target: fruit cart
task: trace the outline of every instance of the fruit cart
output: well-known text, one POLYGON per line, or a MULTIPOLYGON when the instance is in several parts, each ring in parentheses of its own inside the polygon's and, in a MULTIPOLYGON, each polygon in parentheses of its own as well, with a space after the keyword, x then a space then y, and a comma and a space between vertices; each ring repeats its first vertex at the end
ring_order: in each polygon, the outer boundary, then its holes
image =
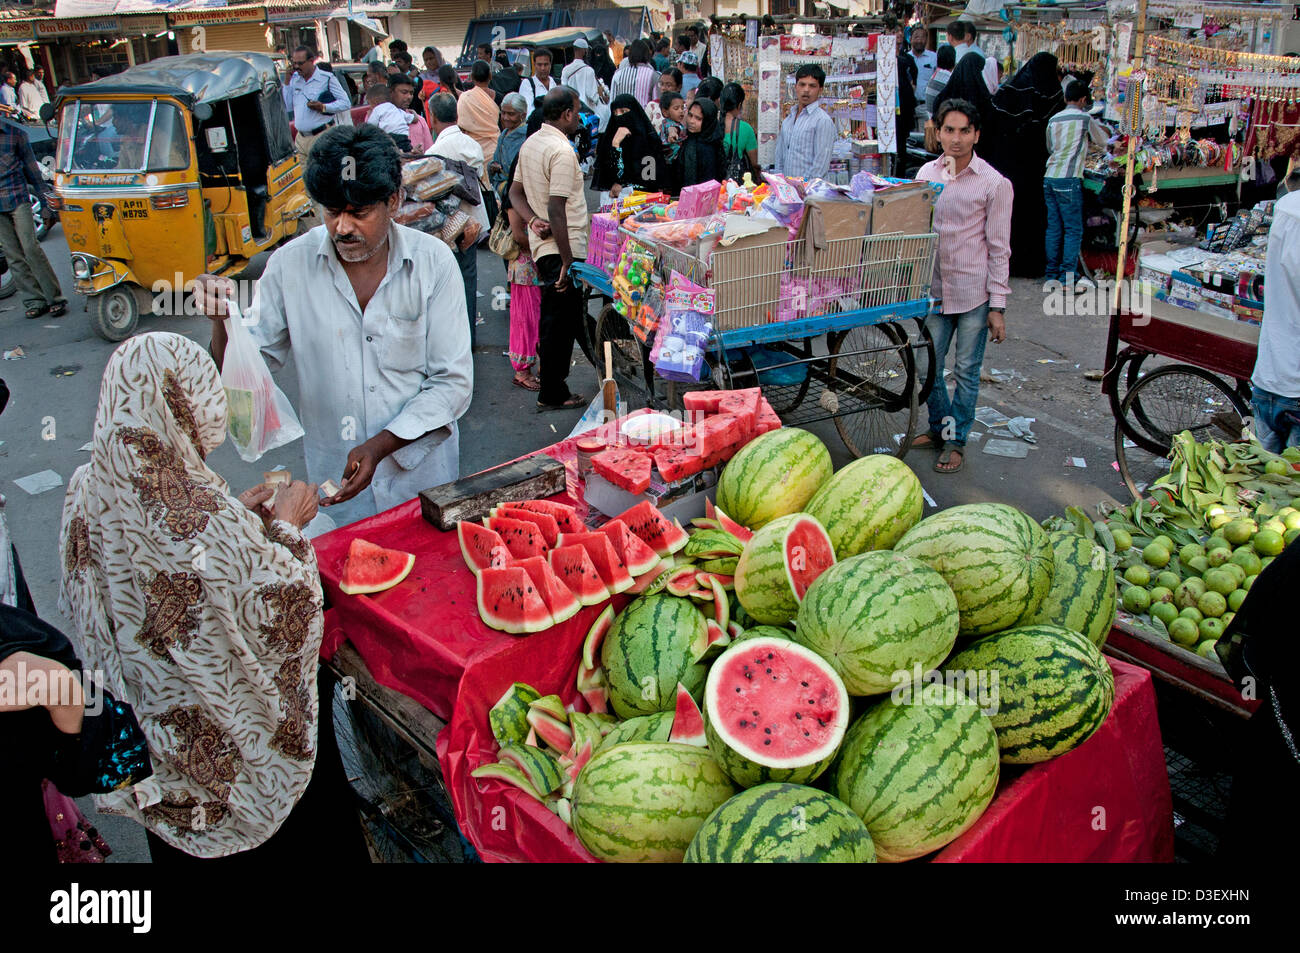
POLYGON ((1169 455, 1175 435, 1187 429, 1199 442, 1214 437, 1234 439, 1249 427, 1250 385, 1258 342, 1258 327, 1244 321, 1233 321, 1152 300, 1149 315, 1119 309, 1111 316, 1102 385, 1115 419, 1115 453, 1121 475, 1135 499, 1163 467, 1160 462, 1169 455))
POLYGON ((697 386, 658 380, 649 359, 652 340, 614 307, 615 282, 608 270, 588 264, 575 264, 572 271, 588 296, 606 299, 598 315, 586 318, 584 350, 590 358, 612 344, 619 387, 644 395, 646 405, 681 411, 683 392, 695 388, 741 389, 757 386, 787 427, 831 419, 849 451, 858 456, 880 452, 902 456, 908 451, 918 412, 934 382, 933 344, 923 322, 931 309, 930 287, 938 235, 886 234, 827 240, 805 256, 802 241, 790 243, 782 232, 780 239, 731 249, 719 243, 710 254, 649 242, 660 274, 676 271, 714 290, 717 300, 704 378, 697 386))

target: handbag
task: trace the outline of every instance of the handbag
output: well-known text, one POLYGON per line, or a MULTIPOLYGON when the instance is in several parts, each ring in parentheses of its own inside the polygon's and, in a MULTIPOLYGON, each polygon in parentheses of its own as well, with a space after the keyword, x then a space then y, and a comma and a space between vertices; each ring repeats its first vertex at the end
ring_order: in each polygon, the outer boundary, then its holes
POLYGON ((103 863, 112 850, 94 826, 90 825, 73 800, 62 792, 46 778, 41 782, 44 805, 56 851, 58 863, 103 863))
POLYGON ((509 223, 507 210, 503 207, 494 222, 487 242, 489 250, 498 255, 507 263, 514 261, 519 255, 522 250, 514 237, 509 223))

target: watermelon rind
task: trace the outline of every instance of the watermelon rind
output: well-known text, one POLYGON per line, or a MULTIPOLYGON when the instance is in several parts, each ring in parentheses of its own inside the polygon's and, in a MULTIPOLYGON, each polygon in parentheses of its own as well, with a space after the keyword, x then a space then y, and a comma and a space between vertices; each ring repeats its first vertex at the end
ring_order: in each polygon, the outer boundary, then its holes
POLYGON ((903 678, 912 679, 915 665, 924 673, 938 667, 953 649, 960 628, 957 600, 941 575, 916 559, 889 551, 859 553, 831 567, 813 582, 799 608, 793 638, 825 658, 842 678, 850 695, 874 695, 892 690, 903 678))
POLYGON ((995 795, 999 774, 998 740, 991 721, 972 701, 962 695, 940 692, 941 697, 930 702, 918 697, 905 705, 886 698, 869 708, 848 730, 832 776, 830 791, 859 815, 870 833, 880 862, 900 862, 923 856, 950 843, 977 822, 995 795))
POLYGON ((351 543, 339 587, 342 592, 349 595, 376 593, 392 588, 406 578, 415 564, 415 555, 381 547, 358 538, 351 543))
POLYGON ((1104 549, 1095 543, 1074 533, 1051 533, 1054 563, 1052 586, 1035 615, 1026 624, 1054 624, 1079 632, 1099 648, 1103 646, 1113 625, 1117 613, 1118 593, 1114 570, 1104 549))
MULTIPOLYGON (((761 637, 729 647, 712 666, 706 683, 703 709, 708 746, 725 772, 739 785, 746 788, 769 782, 808 783, 819 777, 834 760, 850 720, 849 696, 843 682, 830 664, 810 649, 786 639, 761 637), (821 670, 835 694, 836 720, 830 727, 831 733, 827 743, 798 757, 780 758, 764 756, 757 751, 749 750, 723 723, 717 707, 721 694, 733 692, 735 681, 727 681, 729 659, 771 651, 796 657, 821 670)), ((808 689, 790 683, 788 687, 792 708, 808 689)))
POLYGON ((544 800, 543 795, 536 789, 517 765, 507 762, 498 762, 482 765, 471 772, 471 776, 477 779, 494 779, 504 781, 540 801, 544 800))
POLYGON ((615 613, 612 605, 606 605, 591 625, 584 641, 582 653, 582 666, 590 670, 595 669, 599 663, 599 653, 604 640, 615 617, 615 613))
POLYGON ((782 428, 757 437, 740 449, 725 466, 717 485, 716 504, 735 520, 756 531, 779 517, 800 511, 832 474, 833 468, 829 451, 819 438, 807 431, 796 428, 782 428))
POLYGON ((640 597, 627 605, 615 619, 602 645, 601 660, 605 670, 610 702, 616 714, 624 718, 675 708, 677 683, 682 682, 693 693, 702 679, 692 671, 697 646, 707 644, 707 631, 704 618, 690 601, 665 594, 640 597))
POLYGON ((817 532, 824 538, 832 565, 834 561, 833 547, 825 530, 816 519, 806 514, 798 513, 780 517, 762 527, 746 545, 737 565, 734 581, 736 595, 749 616, 759 623, 782 626, 793 620, 798 612, 800 602, 786 557, 786 541, 793 532, 817 532))
POLYGON ((501 747, 499 760, 519 768, 536 791, 545 796, 560 788, 564 781, 564 773, 555 759, 539 748, 512 743, 507 743, 501 747))
POLYGON ((832 540, 838 561, 866 551, 889 549, 922 518, 924 505, 923 491, 920 481, 912 470, 895 456, 878 454, 861 457, 835 473, 811 498, 803 510, 822 522, 832 540))
POLYGON ((1051 588, 1054 561, 1051 543, 1045 531, 1025 513, 1007 504, 986 503, 957 505, 920 521, 899 540, 893 551, 916 558, 941 574, 953 591, 958 603, 961 636, 983 635, 1013 627, 1033 617, 1051 588))
POLYGON ((656 712, 650 715, 638 716, 619 722, 602 739, 601 748, 636 742, 667 742, 672 732, 676 710, 656 712))
POLYGON ((875 863, 875 848, 865 824, 846 804, 831 795, 811 787, 786 783, 771 783, 753 786, 729 799, 705 820, 688 847, 683 861, 690 863, 875 863))
POLYGON ((1037 624, 1010 629, 972 642, 947 662, 946 672, 984 672, 997 674, 995 709, 988 715, 997 734, 1002 762, 1017 764, 1038 763, 1058 756, 1081 744, 1104 724, 1114 700, 1114 675, 1100 651, 1086 636, 1060 626, 1037 624))
POLYGON ((766 625, 756 625, 744 629, 739 636, 733 636, 733 644, 751 639, 763 637, 772 637, 795 641, 793 630, 785 627, 766 625))
POLYGON ((489 725, 494 737, 501 746, 511 742, 522 744, 526 741, 530 728, 526 717, 532 702, 540 698, 540 692, 528 684, 515 682, 511 685, 491 708, 488 715, 489 725))
POLYGON ((580 773, 574 786, 572 802, 572 827, 582 845, 597 858, 613 862, 680 862, 697 831, 707 817, 735 793, 732 785, 707 749, 689 745, 637 742, 602 748, 580 773))

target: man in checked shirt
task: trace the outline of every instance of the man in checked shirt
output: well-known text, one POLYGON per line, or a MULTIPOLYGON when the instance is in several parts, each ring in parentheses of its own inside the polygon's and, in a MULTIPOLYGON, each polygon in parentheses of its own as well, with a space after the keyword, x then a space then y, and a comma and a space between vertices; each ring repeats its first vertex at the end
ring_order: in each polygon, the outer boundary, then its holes
POLYGON ((947 100, 938 106, 935 119, 944 155, 920 168, 916 179, 942 183, 934 214, 934 227, 939 236, 938 258, 933 283, 940 307, 925 320, 934 342, 936 370, 944 367, 952 341, 957 339, 954 366, 955 391, 951 398, 940 372, 928 400, 929 430, 913 438, 912 447, 931 447, 942 450, 933 469, 940 473, 955 473, 963 467, 965 446, 978 402, 980 372, 987 338, 1001 344, 1006 335, 1004 317, 1009 288, 1010 223, 1013 193, 1012 184, 973 152, 980 135, 980 114, 974 105, 964 100, 947 100))

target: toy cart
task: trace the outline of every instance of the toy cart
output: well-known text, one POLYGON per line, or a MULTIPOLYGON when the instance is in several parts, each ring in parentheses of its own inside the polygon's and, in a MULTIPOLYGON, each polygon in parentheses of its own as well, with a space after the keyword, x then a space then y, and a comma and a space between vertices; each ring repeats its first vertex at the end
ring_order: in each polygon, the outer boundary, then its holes
POLYGON ((1142 489, 1166 469, 1174 435, 1188 429, 1198 441, 1216 438, 1236 439, 1249 429, 1250 384, 1258 343, 1258 326, 1242 321, 1234 321, 1152 300, 1149 315, 1119 309, 1111 316, 1102 386, 1115 416, 1115 451, 1120 473, 1135 499, 1140 497, 1142 489))
POLYGON ((732 250, 720 245, 705 257, 666 245, 653 245, 661 274, 675 270, 714 290, 718 299, 705 378, 696 386, 658 380, 649 359, 650 344, 612 304, 615 293, 611 276, 603 269, 579 263, 571 270, 590 296, 609 301, 594 319, 587 312, 584 353, 601 354, 606 341, 612 344, 619 387, 644 395, 645 405, 680 411, 685 390, 759 388, 786 426, 800 426, 831 419, 848 449, 856 456, 875 453, 906 454, 915 430, 919 406, 926 400, 935 377, 933 345, 924 323, 933 303, 929 295, 938 235, 887 234, 828 240, 806 255, 802 242, 779 241, 732 250))

